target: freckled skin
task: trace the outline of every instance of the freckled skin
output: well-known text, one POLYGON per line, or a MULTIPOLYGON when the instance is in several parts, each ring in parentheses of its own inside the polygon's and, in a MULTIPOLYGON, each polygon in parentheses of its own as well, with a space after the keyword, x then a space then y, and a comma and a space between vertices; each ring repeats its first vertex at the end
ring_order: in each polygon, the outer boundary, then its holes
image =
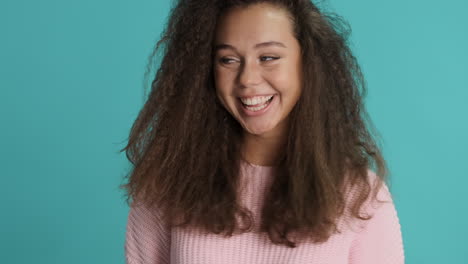
POLYGON ((226 13, 219 22, 216 34, 215 45, 228 44, 234 48, 224 48, 217 50, 214 62, 214 72, 217 97, 230 114, 240 123, 244 130, 243 155, 246 160, 252 163, 268 166, 274 166, 276 157, 286 139, 288 127, 289 115, 300 96, 302 88, 302 65, 300 44, 293 34, 293 25, 286 10, 265 3, 261 3, 242 8, 235 8, 226 13), (237 97, 251 96, 257 94, 276 94, 268 112, 259 116, 248 116, 243 113, 237 97), (282 43, 285 47, 277 45, 254 46, 257 44, 271 41, 282 43))

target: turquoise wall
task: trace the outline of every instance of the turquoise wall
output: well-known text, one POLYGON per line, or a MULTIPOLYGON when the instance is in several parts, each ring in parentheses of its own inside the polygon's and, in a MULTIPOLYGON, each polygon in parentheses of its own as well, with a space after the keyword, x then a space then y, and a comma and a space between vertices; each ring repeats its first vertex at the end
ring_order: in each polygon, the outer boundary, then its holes
MULTIPOLYGON (((118 188, 129 165, 124 154, 117 151, 124 146, 130 127, 142 104, 144 96, 143 75, 147 59, 167 17, 170 1, 57 1, 5 0, 0 3, 0 106, 1 130, 0 149, 2 192, 0 226, 0 258, 3 263, 124 263, 123 246, 128 209, 118 188)), ((392 172, 392 189, 402 228, 407 263, 468 263, 468 227, 468 200, 463 194, 468 183, 468 124, 467 120, 468 108, 468 51, 468 2, 460 0, 436 1, 431 0, 397 1, 362 0, 358 1, 328 0, 329 8, 344 16, 353 27, 352 44, 366 76, 369 89, 366 101, 370 114, 382 136, 382 146, 392 172)))

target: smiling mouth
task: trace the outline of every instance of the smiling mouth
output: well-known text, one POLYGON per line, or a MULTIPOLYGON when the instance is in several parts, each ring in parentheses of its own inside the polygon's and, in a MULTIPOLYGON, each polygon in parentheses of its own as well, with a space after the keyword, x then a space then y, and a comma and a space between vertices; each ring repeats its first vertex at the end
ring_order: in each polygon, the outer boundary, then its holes
POLYGON ((276 95, 275 93, 270 99, 262 103, 261 103, 254 105, 250 105, 244 104, 240 98, 238 98, 239 101, 243 106, 248 107, 256 107, 261 106, 267 104, 268 104, 273 100, 276 95))
POLYGON ((239 101, 241 104, 243 109, 253 113, 254 112, 259 112, 264 109, 268 107, 270 107, 269 106, 275 97, 277 95, 275 94, 268 100, 262 103, 261 103, 254 105, 248 105, 243 103, 239 97, 239 101))

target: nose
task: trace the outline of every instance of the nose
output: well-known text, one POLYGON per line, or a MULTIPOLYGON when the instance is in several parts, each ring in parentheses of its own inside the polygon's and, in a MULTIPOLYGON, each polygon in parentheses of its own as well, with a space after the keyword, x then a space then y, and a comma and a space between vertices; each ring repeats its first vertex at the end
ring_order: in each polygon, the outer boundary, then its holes
POLYGON ((239 72, 238 79, 241 86, 246 87, 247 87, 259 84, 261 81, 262 77, 260 68, 255 61, 249 61, 245 60, 243 64, 242 62, 241 69, 239 72))

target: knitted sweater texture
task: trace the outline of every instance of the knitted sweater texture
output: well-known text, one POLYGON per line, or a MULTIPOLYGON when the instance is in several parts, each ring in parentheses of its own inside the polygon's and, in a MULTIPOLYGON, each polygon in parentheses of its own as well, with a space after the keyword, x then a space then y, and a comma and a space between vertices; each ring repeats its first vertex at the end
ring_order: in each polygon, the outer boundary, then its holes
MULTIPOLYGON (((332 235, 326 242, 318 244, 307 241, 299 243, 296 248, 290 248, 284 245, 275 245, 269 239, 267 234, 252 231, 227 237, 214 234, 202 234, 190 229, 171 228, 160 220, 160 212, 143 207, 130 206, 127 223, 124 249, 127 264, 242 264, 250 263, 259 264, 404 264, 404 252, 400 224, 389 188, 385 185, 378 192, 378 198, 389 202, 373 206, 366 202, 366 212, 373 216, 369 221, 354 219, 354 225, 339 221, 339 227, 342 232, 332 235)), ((263 203, 262 197, 271 183, 273 167, 262 166, 256 165, 243 161, 241 168, 241 179, 245 184, 241 196, 243 203, 252 211, 256 228, 258 228, 260 219, 260 213, 263 203)), ((368 169, 368 175, 371 181, 376 178, 375 173, 368 169)))

